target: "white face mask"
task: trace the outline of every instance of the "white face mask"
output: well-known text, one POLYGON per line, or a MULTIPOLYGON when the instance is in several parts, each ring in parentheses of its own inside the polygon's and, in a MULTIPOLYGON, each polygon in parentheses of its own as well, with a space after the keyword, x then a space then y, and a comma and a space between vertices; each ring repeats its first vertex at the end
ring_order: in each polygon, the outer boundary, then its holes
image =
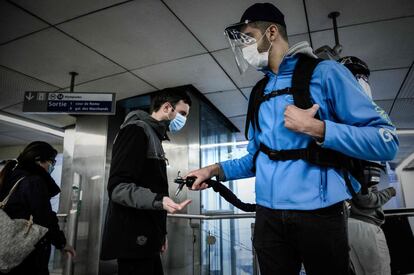
POLYGON ((269 49, 265 52, 260 53, 257 48, 258 44, 258 42, 266 35, 266 31, 265 34, 256 42, 250 45, 243 48, 242 49, 243 56, 246 61, 252 66, 258 69, 268 66, 268 59, 269 51, 272 45, 272 43, 270 43, 269 49))
POLYGON ((268 65, 268 52, 265 52, 259 53, 257 49, 257 43, 254 43, 254 44, 247 46, 242 49, 244 59, 252 66, 258 69, 264 67, 268 65))

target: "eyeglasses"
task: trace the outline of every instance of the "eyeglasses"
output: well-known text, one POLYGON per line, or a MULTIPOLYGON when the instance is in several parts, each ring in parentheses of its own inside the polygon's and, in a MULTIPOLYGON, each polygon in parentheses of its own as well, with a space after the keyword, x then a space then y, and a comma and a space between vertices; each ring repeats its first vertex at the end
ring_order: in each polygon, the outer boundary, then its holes
POLYGON ((55 159, 52 159, 48 160, 52 165, 53 166, 55 166, 56 162, 56 160, 55 159))

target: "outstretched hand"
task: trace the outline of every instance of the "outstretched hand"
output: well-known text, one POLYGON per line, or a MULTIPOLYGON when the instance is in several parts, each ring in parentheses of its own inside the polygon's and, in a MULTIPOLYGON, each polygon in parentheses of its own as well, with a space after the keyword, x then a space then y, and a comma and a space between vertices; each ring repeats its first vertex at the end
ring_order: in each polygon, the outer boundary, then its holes
POLYGON ((187 205, 189 205, 192 201, 188 199, 178 204, 173 201, 172 199, 166 196, 162 199, 163 209, 167 211, 168 213, 173 214, 184 209, 187 205))

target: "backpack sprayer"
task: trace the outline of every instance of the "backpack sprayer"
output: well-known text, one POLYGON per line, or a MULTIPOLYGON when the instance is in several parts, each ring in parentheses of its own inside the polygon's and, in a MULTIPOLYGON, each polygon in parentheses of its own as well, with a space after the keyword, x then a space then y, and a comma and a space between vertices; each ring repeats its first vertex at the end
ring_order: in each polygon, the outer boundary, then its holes
MULTIPOLYGON (((234 193, 220 182, 215 180, 210 179, 206 181, 208 188, 213 188, 214 191, 219 193, 224 199, 233 205, 237 208, 242 210, 246 212, 256 212, 256 204, 245 203, 240 200, 234 193)), ((193 177, 181 178, 179 170, 177 177, 174 181, 178 186, 175 195, 177 197, 185 185, 189 188, 191 188, 195 181, 197 177, 193 177)))

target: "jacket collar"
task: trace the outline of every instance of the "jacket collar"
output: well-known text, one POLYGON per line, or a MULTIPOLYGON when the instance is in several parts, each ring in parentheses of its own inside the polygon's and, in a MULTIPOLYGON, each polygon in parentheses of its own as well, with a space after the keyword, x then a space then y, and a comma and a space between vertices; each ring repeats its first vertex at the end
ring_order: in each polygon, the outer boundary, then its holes
POLYGON ((61 191, 59 187, 54 180, 46 170, 39 165, 35 163, 26 164, 18 163, 14 169, 11 179, 13 186, 16 181, 25 176, 30 176, 34 175, 38 176, 43 179, 46 185, 49 197, 51 198, 58 194, 61 191))
MULTIPOLYGON (((318 57, 314 54, 312 49, 307 41, 304 41, 297 43, 290 47, 287 52, 283 58, 281 63, 279 67, 278 75, 281 75, 292 74, 294 70, 296 63, 298 59, 297 54, 301 53, 309 56, 313 58, 317 58, 318 57)), ((263 73, 269 77, 277 75, 267 67, 262 70, 263 73)))
POLYGON ((141 110, 138 110, 128 113, 121 127, 122 128, 127 124, 128 124, 134 121, 140 120, 148 124, 156 133, 160 140, 169 140, 169 139, 166 133, 169 125, 170 121, 159 121, 150 116, 147 112, 141 110))

